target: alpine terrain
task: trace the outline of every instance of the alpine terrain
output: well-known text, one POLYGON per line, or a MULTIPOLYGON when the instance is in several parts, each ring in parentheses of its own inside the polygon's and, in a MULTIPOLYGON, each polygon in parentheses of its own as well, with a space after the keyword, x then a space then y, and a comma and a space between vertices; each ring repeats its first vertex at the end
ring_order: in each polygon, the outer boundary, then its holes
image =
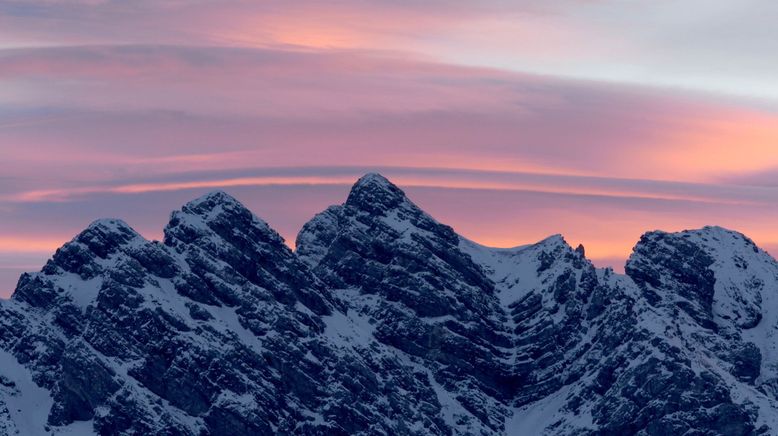
POLYGON ((592 266, 582 247, 572 248, 558 234, 532 245, 507 249, 487 248, 466 239, 418 208, 400 189, 376 173, 358 179, 345 202, 319 213, 301 229, 293 252, 273 229, 225 192, 212 192, 173 211, 162 242, 148 241, 119 219, 99 219, 56 252, 40 272, 22 274, 11 300, 0 300, 0 435, 266 435, 733 435, 778 434, 778 262, 742 234, 717 227, 673 233, 654 231, 640 237, 622 275, 592 266))

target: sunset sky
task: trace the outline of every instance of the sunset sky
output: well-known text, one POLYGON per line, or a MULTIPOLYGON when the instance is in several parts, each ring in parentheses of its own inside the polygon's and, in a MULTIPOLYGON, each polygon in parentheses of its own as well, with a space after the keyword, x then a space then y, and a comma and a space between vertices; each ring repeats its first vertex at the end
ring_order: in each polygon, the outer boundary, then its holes
POLYGON ((529 243, 559 232, 573 245, 583 243, 595 264, 620 269, 642 232, 655 229, 676 230, 714 224, 742 231, 775 254, 778 250, 778 3, 773 0, 603 0, 451 1, 361 0, 322 1, 110 0, 0 0, 0 296, 9 296, 21 271, 38 270, 52 252, 96 218, 118 216, 149 238, 160 238, 171 210, 208 191, 221 188, 237 197, 293 244, 298 229, 318 211, 344 200, 350 186, 365 171, 379 171, 406 190, 417 204, 470 239, 500 248, 529 243))

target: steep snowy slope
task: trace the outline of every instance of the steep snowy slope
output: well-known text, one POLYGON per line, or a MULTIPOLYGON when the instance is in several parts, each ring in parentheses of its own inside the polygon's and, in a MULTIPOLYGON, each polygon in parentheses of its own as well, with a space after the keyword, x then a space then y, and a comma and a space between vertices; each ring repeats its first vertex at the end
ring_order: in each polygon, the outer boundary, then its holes
POLYGON ((775 340, 778 323, 778 263, 741 234, 714 227, 678 233, 649 232, 639 240, 622 276, 591 265, 582 248, 572 249, 559 234, 532 245, 508 249, 487 248, 465 239, 418 208, 400 189, 378 174, 369 174, 357 181, 345 203, 326 209, 303 227, 293 253, 275 231, 227 194, 218 191, 192 201, 173 213, 162 243, 147 241, 120 220, 98 220, 56 252, 40 273, 24 274, 11 301, 0 301, 0 434, 101 434, 238 435, 242 434, 483 435, 745 435, 778 432, 778 357, 775 340))
MULTIPOLYGON (((689 434, 753 434, 776 428, 774 400, 759 377, 760 355, 766 355, 773 329, 770 311, 758 307, 758 302, 772 300, 777 267, 775 261, 742 235, 716 227, 676 234, 650 232, 642 238, 628 264, 626 277, 604 270, 596 270, 582 257, 583 249, 573 250, 556 236, 531 246, 507 250, 488 249, 466 241, 461 245, 484 265, 497 285, 501 301, 514 314, 517 355, 531 369, 518 388, 515 413, 505 426, 508 434, 689 434)), ((521 375, 525 369, 519 364, 516 371, 521 375)))
POLYGON ((369 174, 357 181, 344 205, 330 207, 304 226, 296 242, 298 255, 313 268, 316 274, 346 297, 353 310, 376 320, 372 334, 379 341, 410 362, 425 367, 437 388, 438 400, 449 407, 449 424, 458 432, 490 433, 501 431, 506 412, 502 404, 514 395, 515 378, 507 361, 511 348, 506 315, 500 308, 493 284, 473 260, 458 248, 459 238, 450 227, 438 223, 412 203, 401 190, 379 175, 369 174))

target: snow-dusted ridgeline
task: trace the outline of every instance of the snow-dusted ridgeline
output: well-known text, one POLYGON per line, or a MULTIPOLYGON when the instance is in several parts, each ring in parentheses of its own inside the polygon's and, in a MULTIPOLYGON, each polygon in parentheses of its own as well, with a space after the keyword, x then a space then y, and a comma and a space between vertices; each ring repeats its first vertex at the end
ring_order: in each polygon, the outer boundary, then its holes
POLYGON ((304 226, 292 253, 278 234, 229 195, 218 191, 194 200, 172 214, 163 242, 148 242, 120 220, 98 220, 60 249, 39 273, 24 274, 12 299, 0 302, 0 434, 386 434, 540 434, 743 435, 778 432, 778 351, 774 342, 778 320, 778 263, 744 236, 715 226, 678 233, 648 232, 636 246, 623 275, 592 266, 581 247, 573 250, 559 234, 532 245, 506 249, 488 248, 467 240, 419 209, 402 191, 380 175, 370 174, 357 181, 345 203, 328 208, 304 226))

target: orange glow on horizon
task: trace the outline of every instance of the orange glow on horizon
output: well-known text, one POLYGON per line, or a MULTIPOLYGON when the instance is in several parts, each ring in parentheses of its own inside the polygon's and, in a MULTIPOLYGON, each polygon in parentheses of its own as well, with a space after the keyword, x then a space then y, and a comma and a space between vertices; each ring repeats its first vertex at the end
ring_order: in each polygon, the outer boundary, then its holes
POLYGON ((33 254, 37 253, 52 254, 67 241, 72 237, 65 237, 59 238, 53 237, 49 239, 37 239, 33 237, 18 237, 4 236, 0 235, 0 253, 5 254, 13 254, 18 253, 33 254))

